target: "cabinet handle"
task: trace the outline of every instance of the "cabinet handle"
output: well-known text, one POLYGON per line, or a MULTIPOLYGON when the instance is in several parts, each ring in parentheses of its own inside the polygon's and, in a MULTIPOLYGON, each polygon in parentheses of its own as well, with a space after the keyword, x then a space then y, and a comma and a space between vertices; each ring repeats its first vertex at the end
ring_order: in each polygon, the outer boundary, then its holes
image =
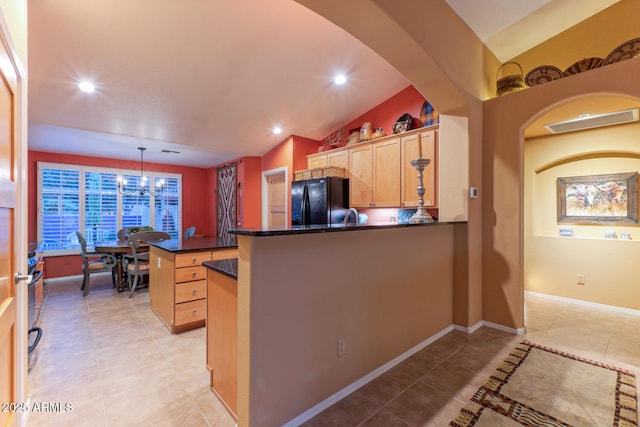
POLYGON ((191 262, 196 263, 197 259, 197 257, 193 257, 193 261, 191 262))
POLYGON ((193 310, 192 313, 193 316, 196 316, 197 312, 197 310, 193 310))
POLYGON ((193 273, 192 271, 192 276, 195 277, 197 273, 194 271, 193 273))
POLYGON ((195 289, 193 289, 192 293, 193 291, 193 295, 196 295, 197 294, 197 290, 195 289))

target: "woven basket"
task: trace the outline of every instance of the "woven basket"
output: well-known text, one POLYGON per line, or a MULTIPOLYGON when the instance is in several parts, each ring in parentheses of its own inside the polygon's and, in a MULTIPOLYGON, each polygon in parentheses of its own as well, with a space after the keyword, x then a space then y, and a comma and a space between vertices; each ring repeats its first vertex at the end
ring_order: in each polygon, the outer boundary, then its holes
POLYGON ((307 169, 303 170, 301 170, 295 171, 294 175, 295 177, 295 181, 310 179, 312 178, 311 170, 307 169))
POLYGON ((525 88, 521 65, 515 62, 506 62, 498 68, 496 79, 497 93, 498 96, 508 93, 524 89, 525 88))
POLYGON ((339 177, 343 178, 346 176, 346 172, 344 168, 335 166, 324 166, 326 167, 322 167, 322 171, 323 177, 339 177))
POLYGON ((344 168, 335 166, 324 166, 322 167, 318 167, 311 169, 301 170, 295 171, 294 175, 296 181, 301 180, 320 178, 329 177, 337 177, 346 178, 346 171, 344 168))

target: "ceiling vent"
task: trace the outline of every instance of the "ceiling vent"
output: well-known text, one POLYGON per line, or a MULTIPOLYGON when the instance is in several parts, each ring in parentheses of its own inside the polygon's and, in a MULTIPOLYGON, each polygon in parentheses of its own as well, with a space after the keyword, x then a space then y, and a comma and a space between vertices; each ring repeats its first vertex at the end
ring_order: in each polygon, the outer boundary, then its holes
POLYGON ((549 132, 554 134, 561 133, 584 130, 601 127, 629 123, 639 121, 639 108, 632 109, 608 113, 593 115, 588 115, 574 119, 545 125, 544 126, 549 132))

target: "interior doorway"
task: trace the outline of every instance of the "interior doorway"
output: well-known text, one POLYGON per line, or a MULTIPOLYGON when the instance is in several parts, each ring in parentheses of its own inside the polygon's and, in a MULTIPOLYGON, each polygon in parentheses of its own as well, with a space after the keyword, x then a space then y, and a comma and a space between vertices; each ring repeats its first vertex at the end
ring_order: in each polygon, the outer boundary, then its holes
POLYGON ((287 168, 283 167, 262 172, 262 223, 263 227, 286 227, 289 223, 289 190, 287 168))

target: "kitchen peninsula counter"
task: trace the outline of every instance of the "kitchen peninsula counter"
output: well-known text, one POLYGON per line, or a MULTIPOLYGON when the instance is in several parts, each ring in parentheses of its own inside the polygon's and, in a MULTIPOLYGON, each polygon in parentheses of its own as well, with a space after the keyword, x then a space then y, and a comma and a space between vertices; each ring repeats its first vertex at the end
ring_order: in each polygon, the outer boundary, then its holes
POLYGON ((237 240, 233 238, 205 238, 175 239, 158 242, 149 242, 150 248, 150 264, 149 293, 151 308, 172 333, 176 333, 195 328, 204 326, 206 322, 207 274, 203 262, 238 257, 237 240))
POLYGON ((226 259, 213 261, 209 261, 203 262, 203 266, 218 273, 220 273, 232 279, 237 280, 237 267, 238 261, 236 257, 231 259, 226 259))
POLYGON ((186 239, 174 239, 157 242, 149 242, 149 245, 173 253, 190 252, 214 250, 214 251, 228 249, 237 249, 237 239, 233 236, 224 238, 220 237, 194 238, 186 239))
POLYGON ((294 426, 303 424, 320 409, 334 402, 344 390, 351 392, 453 328, 454 318, 454 294, 464 294, 468 280, 465 253, 467 222, 413 224, 272 228, 230 231, 238 237, 237 281, 234 290, 237 300, 237 426, 294 426))
POLYGON ((302 226, 280 227, 269 227, 249 229, 233 229, 229 233, 239 236, 252 236, 256 237, 265 236, 276 236, 302 234, 334 232, 343 232, 375 230, 410 227, 430 227, 443 225, 460 224, 466 223, 466 221, 454 222, 440 222, 436 221, 432 223, 417 224, 407 223, 395 223, 355 225, 353 223, 346 226, 342 224, 318 225, 302 226))

